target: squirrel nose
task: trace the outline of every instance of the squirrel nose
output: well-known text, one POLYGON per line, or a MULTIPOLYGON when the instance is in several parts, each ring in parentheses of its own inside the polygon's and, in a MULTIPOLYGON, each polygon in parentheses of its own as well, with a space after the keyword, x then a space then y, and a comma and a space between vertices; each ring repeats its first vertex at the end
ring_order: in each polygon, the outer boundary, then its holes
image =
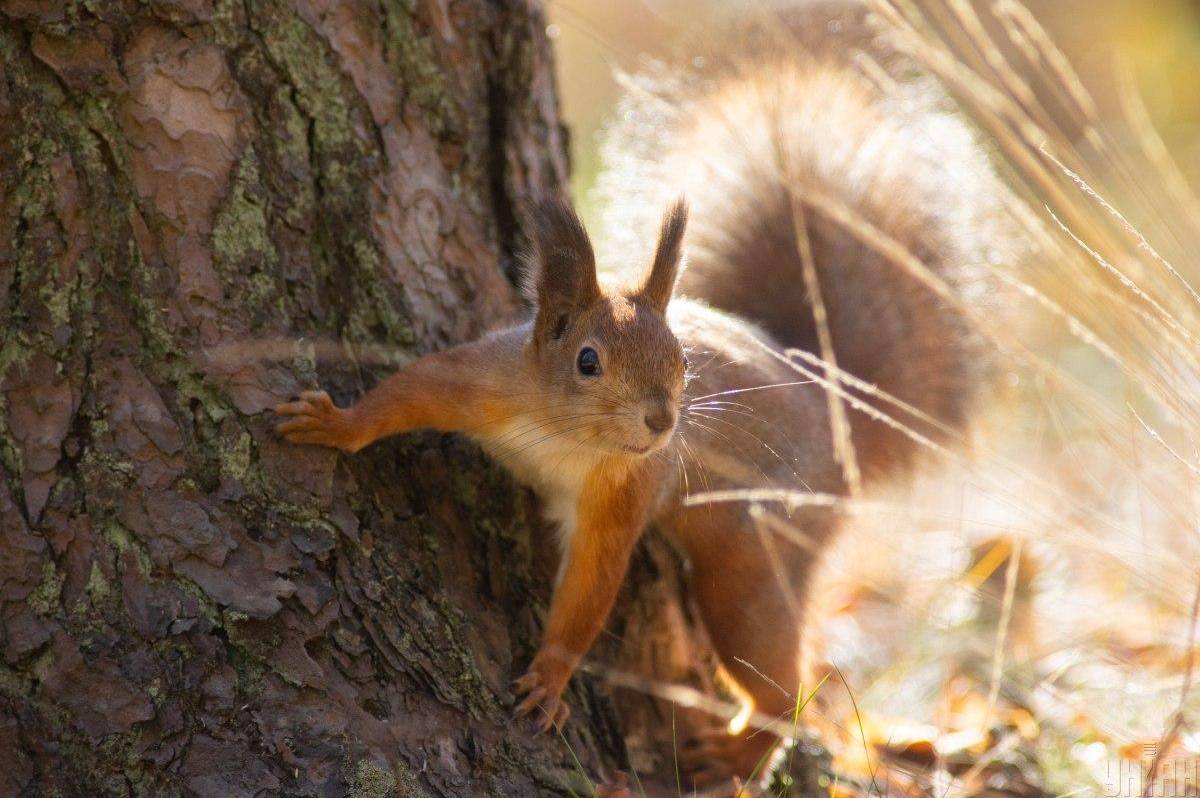
POLYGON ((668 430, 674 425, 675 419, 674 414, 669 407, 659 407, 652 411, 648 412, 644 415, 644 421, 647 427, 656 434, 660 434, 668 430))

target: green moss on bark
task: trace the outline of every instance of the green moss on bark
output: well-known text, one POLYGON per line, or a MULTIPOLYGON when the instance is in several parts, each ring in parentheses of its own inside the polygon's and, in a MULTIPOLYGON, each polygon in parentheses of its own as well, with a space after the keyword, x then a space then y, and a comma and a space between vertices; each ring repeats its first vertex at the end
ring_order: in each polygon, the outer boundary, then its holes
POLYGON ((381 3, 384 19, 384 50, 386 60, 399 77, 399 83, 409 88, 408 100, 421 109, 429 122, 434 136, 442 137, 452 130, 460 130, 463 126, 458 105, 452 99, 452 89, 447 83, 444 70, 437 60, 437 56, 429 36, 418 31, 414 21, 417 5, 413 0, 402 0, 392 3, 381 3))
POLYGON ((61 594, 65 577, 58 572, 53 562, 48 560, 43 565, 42 579, 35 590, 28 596, 27 603, 33 610, 44 617, 48 617, 58 614, 61 610, 61 594))
POLYGON ((350 123, 350 107, 345 98, 353 94, 345 83, 345 79, 334 65, 332 56, 326 44, 289 4, 278 2, 257 3, 251 26, 261 37, 274 64, 287 75, 289 83, 296 88, 298 102, 304 113, 314 124, 313 135, 327 147, 355 147, 355 138, 350 123))
POLYGON ((270 274, 278 263, 278 256, 268 228, 268 210, 262 197, 257 157, 252 148, 247 150, 236 165, 229 194, 215 216, 212 239, 215 265, 223 277, 227 294, 235 297, 239 304, 252 312, 278 300, 276 285, 270 274))
POLYGON ((394 775, 370 759, 363 759, 358 762, 355 770, 348 798, 422 798, 428 798, 413 778, 406 771, 402 771, 402 781, 398 782, 394 775), (401 789, 397 795, 397 786, 401 789))

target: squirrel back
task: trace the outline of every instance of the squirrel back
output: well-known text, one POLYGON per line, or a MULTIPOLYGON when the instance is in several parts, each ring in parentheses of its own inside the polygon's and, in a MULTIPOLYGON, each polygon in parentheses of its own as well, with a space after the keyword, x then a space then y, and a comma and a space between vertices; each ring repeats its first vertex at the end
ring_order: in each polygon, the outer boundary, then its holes
MULTIPOLYGON (((757 324, 780 346, 825 355, 804 275, 804 246, 809 249, 837 368, 917 408, 950 429, 962 429, 988 369, 983 349, 967 318, 878 247, 880 237, 897 243, 971 307, 986 304, 986 269, 1013 257, 1002 186, 972 132, 928 81, 901 78, 905 68, 877 48, 858 3, 827 3, 793 14, 779 30, 750 26, 739 34, 734 56, 652 69, 632 80, 606 153, 608 168, 600 188, 608 195, 607 240, 619 247, 625 234, 644 239, 637 220, 651 218, 671 192, 689 196, 692 217, 686 238, 688 261, 677 292, 757 324)), ((859 465, 867 478, 893 472, 910 460, 917 448, 909 436, 851 409, 847 414, 859 465)), ((937 438, 937 428, 883 406, 921 434, 937 438)))

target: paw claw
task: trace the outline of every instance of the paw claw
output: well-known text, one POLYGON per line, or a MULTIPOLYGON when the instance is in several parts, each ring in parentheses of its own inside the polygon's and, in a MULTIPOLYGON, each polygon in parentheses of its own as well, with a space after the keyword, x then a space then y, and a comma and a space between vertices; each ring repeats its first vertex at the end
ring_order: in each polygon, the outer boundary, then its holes
POLYGON ((317 390, 313 391, 306 391, 301 393, 300 399, 305 402, 316 406, 321 409, 326 410, 334 409, 333 403, 327 392, 322 390, 317 390))
POLYGON ((275 432, 289 442, 300 444, 315 444, 350 451, 354 449, 349 440, 351 428, 346 422, 346 411, 336 407, 325 391, 304 391, 297 400, 279 404, 274 408, 276 413, 286 418, 275 425, 275 432))
POLYGON ((560 697, 564 685, 556 688, 545 683, 542 675, 534 664, 528 672, 513 682, 514 692, 523 699, 514 707, 514 717, 521 717, 531 714, 536 708, 541 714, 535 722, 535 733, 543 734, 554 728, 561 729, 569 717, 570 709, 560 697))
POLYGON ((518 717, 522 717, 528 714, 538 707, 545 697, 545 690, 539 687, 527 692, 526 697, 515 707, 514 714, 518 717))

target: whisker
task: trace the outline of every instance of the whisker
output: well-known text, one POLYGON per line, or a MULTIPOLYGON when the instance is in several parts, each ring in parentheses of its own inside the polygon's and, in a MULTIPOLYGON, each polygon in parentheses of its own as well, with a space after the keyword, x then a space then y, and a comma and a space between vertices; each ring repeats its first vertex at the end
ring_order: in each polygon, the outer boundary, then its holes
POLYGON ((532 431, 560 422, 588 418, 603 417, 610 414, 603 412, 590 412, 588 413, 570 413, 548 418, 537 419, 517 427, 495 441, 496 445, 502 445, 508 441, 532 431))
POLYGON ((773 448, 754 433, 729 421, 714 416, 710 416, 703 413, 697 413, 694 415, 699 415, 711 421, 724 424, 729 427, 735 430, 751 437, 760 445, 774 456, 784 468, 791 472, 799 483, 805 484, 805 480, 800 476, 793 466, 787 461, 773 448))
POLYGON ((732 395, 757 391, 778 388, 791 387, 811 384, 814 380, 805 380, 764 385, 745 388, 734 389, 703 395, 692 399, 693 402, 716 397, 732 395))
POLYGON ((590 442, 598 437, 602 434, 607 431, 607 426, 603 426, 590 435, 577 442, 568 452, 561 456, 555 464, 554 471, 559 468, 583 445, 590 442))
POLYGON ((695 466, 699 477, 704 487, 706 492, 712 492, 712 487, 711 482, 708 477, 708 472, 706 467, 689 443, 681 430, 678 438, 684 449, 695 466))
POLYGON ((742 455, 746 460, 750 461, 762 477, 765 482, 769 483, 772 481, 760 464, 753 458, 748 456, 744 448, 740 446, 727 435, 701 422, 688 418, 688 423, 698 427, 710 433, 719 437, 725 441, 742 455))
POLYGON ((562 436, 583 430, 594 422, 587 421, 580 423, 576 423, 568 428, 554 431, 529 442, 524 443, 517 447, 504 450, 497 459, 503 462, 508 461, 531 448, 545 443, 562 436))
POLYGON ((699 406, 685 408, 685 412, 693 413, 698 415, 702 412, 725 413, 731 413, 752 418, 756 420, 760 419, 752 411, 746 411, 738 409, 722 407, 715 407, 699 406))
MULTIPOLYGON (((683 484, 685 501, 690 499, 691 494, 689 480, 687 472, 687 468, 683 458, 683 448, 676 448, 675 452, 680 466, 680 477, 683 484)), ((682 443, 682 439, 679 441, 682 443)))
POLYGON ((705 402, 693 402, 686 407, 698 407, 723 406, 729 406, 738 407, 753 412, 755 407, 743 403, 713 400, 705 402))
MULTIPOLYGON (((543 405, 521 409, 500 418, 490 419, 482 421, 478 424, 468 428, 464 428, 462 432, 470 434, 491 425, 506 424, 514 419, 533 414, 551 410, 557 410, 563 408, 577 408, 580 403, 572 401, 551 402, 543 405)), ((582 409, 589 412, 600 411, 604 407, 599 404, 586 406, 582 409)))

